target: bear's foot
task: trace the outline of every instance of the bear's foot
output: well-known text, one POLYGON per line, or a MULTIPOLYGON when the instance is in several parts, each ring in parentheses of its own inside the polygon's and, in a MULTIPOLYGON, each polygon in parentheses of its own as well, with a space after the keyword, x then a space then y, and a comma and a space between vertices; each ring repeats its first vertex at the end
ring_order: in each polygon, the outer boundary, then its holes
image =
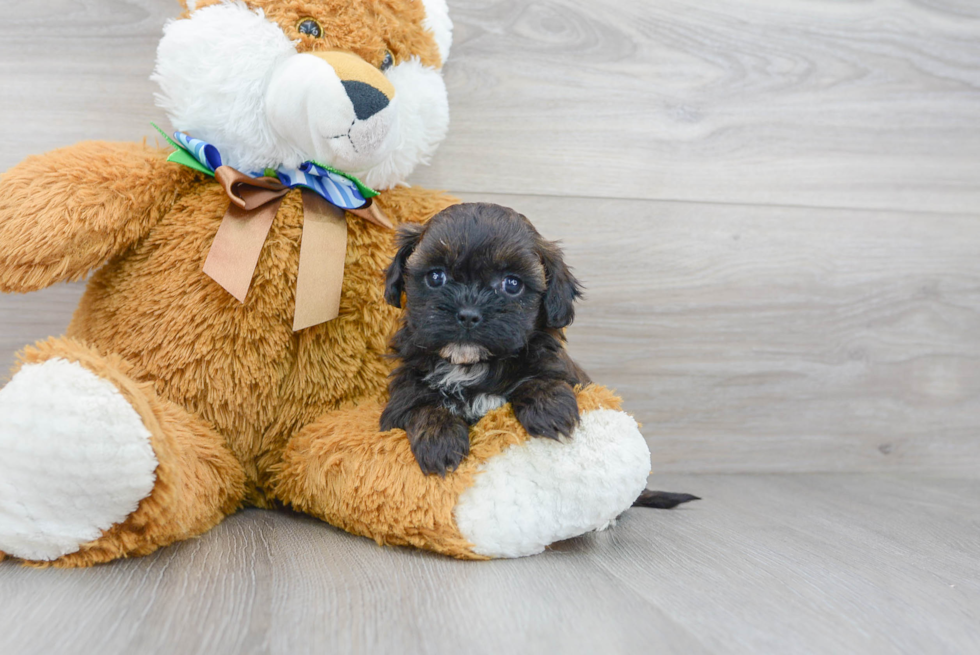
POLYGON ((605 528, 630 506, 644 488, 650 469, 650 451, 634 419, 624 412, 611 409, 599 409, 582 413, 581 421, 571 438, 559 440, 533 438, 512 446, 480 466, 471 486, 461 494, 453 512, 459 532, 470 542, 475 553, 493 558, 514 558, 541 553, 549 544, 605 528))
POLYGON ((205 422, 169 400, 156 395, 152 384, 131 378, 132 366, 116 355, 105 355, 72 339, 60 338, 38 343, 21 354, 22 365, 5 388, 0 389, 0 551, 34 565, 81 567, 150 553, 163 546, 205 532, 240 505, 245 492, 244 469, 229 450, 223 437, 205 422))
POLYGON ((411 545, 463 559, 525 556, 541 552, 551 543, 605 527, 630 506, 644 488, 650 467, 650 452, 633 418, 619 410, 620 400, 603 387, 590 386, 577 392, 583 419, 571 438, 560 441, 528 437, 509 405, 492 411, 471 428, 470 454, 455 471, 443 477, 422 473, 403 430, 377 433, 382 406, 371 401, 333 412, 301 430, 291 441, 276 472, 276 489, 279 499, 343 529, 372 538, 380 544, 411 545))
POLYGON ((138 413, 114 385, 75 362, 58 358, 24 366, 0 392, 0 550, 16 558, 46 562, 77 551, 82 544, 98 539, 110 527, 125 520, 153 490, 157 460, 150 442, 151 436, 138 413))

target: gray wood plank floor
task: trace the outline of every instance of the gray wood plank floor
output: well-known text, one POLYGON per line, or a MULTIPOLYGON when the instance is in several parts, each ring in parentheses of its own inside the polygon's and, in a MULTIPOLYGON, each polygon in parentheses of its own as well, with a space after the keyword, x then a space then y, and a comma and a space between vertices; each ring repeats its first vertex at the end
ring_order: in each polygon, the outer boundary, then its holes
POLYGON ((207 535, 145 558, 82 571, 37 570, 0 565, 0 638, 5 655, 116 653, 248 654, 253 653, 840 653, 980 653, 980 504, 980 482, 890 475, 805 474, 655 476, 651 484, 700 493, 705 500, 673 512, 630 509, 613 529, 564 542, 539 557, 469 564, 407 549, 385 549, 303 516, 252 510, 237 514, 207 535))
POLYGON ((456 190, 770 204, 976 212, 980 191, 980 130, 980 4, 967 0, 868 2, 745 0, 548 1, 499 0, 455 3, 458 45, 449 73, 454 128, 439 157, 418 180, 456 190))
MULTIPOLYGON (((625 3, 608 0, 449 0, 457 35, 446 75, 454 117, 448 140, 416 183, 518 207, 551 238, 560 238, 590 292, 570 333, 572 354, 598 379, 618 389, 642 423, 653 452, 654 487, 695 492, 706 499, 674 512, 629 510, 614 529, 563 543, 533 559, 472 564, 405 549, 382 549, 303 516, 253 510, 242 512, 203 537, 144 558, 84 571, 33 570, 0 563, 0 653, 302 653, 343 652, 980 653, 980 130, 980 5, 970 0, 894 0, 890 2, 666 0, 625 3)), ((30 155, 85 139, 135 140, 152 135, 149 121, 165 124, 148 78, 161 25, 178 12, 175 0, 0 0, 0 171, 30 155)), ((0 380, 21 345, 63 331, 83 287, 66 284, 26 296, 0 296, 0 380)))

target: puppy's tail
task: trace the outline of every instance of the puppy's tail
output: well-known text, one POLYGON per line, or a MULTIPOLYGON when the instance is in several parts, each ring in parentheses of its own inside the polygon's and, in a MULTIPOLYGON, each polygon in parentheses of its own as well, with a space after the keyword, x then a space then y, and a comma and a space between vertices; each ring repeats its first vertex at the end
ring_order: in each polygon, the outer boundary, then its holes
POLYGON ((696 500, 700 500, 700 498, 691 494, 649 490, 644 490, 634 502, 632 507, 643 507, 659 509, 671 509, 680 504, 696 500))

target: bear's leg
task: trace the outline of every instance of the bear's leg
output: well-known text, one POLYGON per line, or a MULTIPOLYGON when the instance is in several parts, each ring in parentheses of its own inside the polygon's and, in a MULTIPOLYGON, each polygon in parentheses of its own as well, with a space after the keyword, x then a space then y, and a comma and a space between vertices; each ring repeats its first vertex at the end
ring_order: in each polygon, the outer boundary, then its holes
POLYGON ((219 434, 184 409, 156 395, 151 384, 134 381, 127 373, 131 366, 115 355, 106 357, 78 342, 65 338, 48 340, 25 350, 10 382, 0 390, 0 551, 29 563, 82 567, 123 557, 144 555, 173 542, 203 533, 239 506, 244 493, 244 472, 219 434))
POLYGON ((375 401, 331 413, 303 429, 292 439, 276 472, 276 493, 281 500, 341 528, 385 544, 410 545, 465 559, 524 556, 541 552, 548 544, 605 527, 628 508, 644 488, 650 467, 649 450, 633 419, 619 409, 619 399, 602 387, 590 386, 578 393, 583 420, 571 439, 561 441, 528 437, 508 406, 492 411, 471 429, 471 454, 456 471, 444 477, 422 475, 403 431, 377 432, 381 406, 375 401))

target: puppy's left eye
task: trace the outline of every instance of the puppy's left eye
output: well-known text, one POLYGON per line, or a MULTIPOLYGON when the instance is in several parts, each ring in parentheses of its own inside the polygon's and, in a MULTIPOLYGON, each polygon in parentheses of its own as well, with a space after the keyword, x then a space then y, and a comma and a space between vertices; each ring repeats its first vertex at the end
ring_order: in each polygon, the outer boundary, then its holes
POLYGON ((385 51, 384 58, 380 66, 380 71, 385 71, 389 69, 394 63, 393 54, 389 51, 385 51))
POLYGON ((502 287, 505 293, 514 296, 518 295, 523 289, 524 285, 521 279, 513 275, 504 276, 502 283, 502 287))
POLYGON ((430 288, 437 288, 442 286, 445 284, 447 277, 445 271, 439 269, 435 269, 428 272, 425 277, 426 283, 430 288))

